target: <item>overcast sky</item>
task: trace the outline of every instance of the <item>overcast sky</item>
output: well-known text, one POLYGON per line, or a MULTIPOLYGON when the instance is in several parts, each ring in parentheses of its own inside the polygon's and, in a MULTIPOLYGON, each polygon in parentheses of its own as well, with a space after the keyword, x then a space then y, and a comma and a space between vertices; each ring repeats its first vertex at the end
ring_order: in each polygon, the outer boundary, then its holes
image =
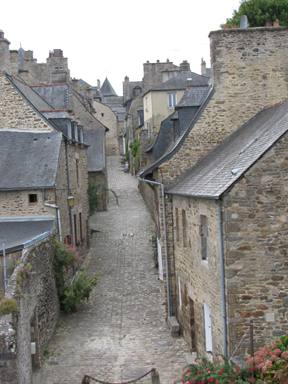
POLYGON ((231 17, 233 9, 238 9, 240 0, 182 0, 178 1, 160 0, 87 0, 83 1, 51 0, 44 3, 38 0, 12 0, 1 2, 0 27, 11 44, 9 49, 19 49, 21 43, 24 50, 32 50, 38 63, 45 62, 50 50, 62 48, 64 55, 68 60, 71 77, 81 78, 92 85, 97 85, 97 78, 102 83, 107 76, 118 95, 122 95, 122 83, 126 75, 133 81, 141 81, 143 76, 143 63, 148 60, 151 62, 171 60, 178 66, 184 59, 189 61, 193 72, 200 73, 200 66, 202 57, 210 68, 210 52, 208 35, 211 30, 218 30, 221 23, 225 22, 227 17, 231 17))

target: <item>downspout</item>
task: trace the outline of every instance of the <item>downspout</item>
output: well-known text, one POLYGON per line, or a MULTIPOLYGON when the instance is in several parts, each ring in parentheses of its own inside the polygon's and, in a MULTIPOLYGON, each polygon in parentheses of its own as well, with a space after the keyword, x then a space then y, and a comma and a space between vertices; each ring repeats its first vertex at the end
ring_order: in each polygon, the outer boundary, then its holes
POLYGON ((45 203, 45 191, 44 188, 42 194, 43 198, 43 202, 44 206, 50 207, 56 209, 57 215, 58 227, 59 235, 59 239, 61 243, 62 241, 62 232, 61 227, 60 212, 59 207, 56 205, 49 204, 45 203))
POLYGON ((226 314, 226 309, 225 288, 225 275, 224 258, 223 241, 222 220, 222 213, 220 201, 215 199, 214 201, 217 205, 218 207, 218 211, 219 233, 219 239, 220 255, 220 259, 221 281, 221 287, 222 305, 222 309, 223 329, 223 346, 224 356, 227 357, 227 335, 226 314))
MULTIPOLYGON (((66 162, 67 168, 67 175, 68 191, 68 195, 72 195, 71 189, 70 178, 69 164, 68 151, 68 142, 69 141, 65 140, 66 162)), ((70 223, 70 228, 72 237, 73 245, 74 247, 75 245, 75 241, 73 233, 73 228, 72 211, 72 207, 70 206, 69 205, 70 223)))
POLYGON ((137 176, 139 180, 148 183, 159 185, 161 186, 162 198, 163 213, 164 231, 164 235, 165 253, 166 273, 166 281, 167 297, 168 313, 168 317, 172 317, 170 306, 170 301, 169 282, 169 274, 168 261, 167 242, 166 220, 165 206, 164 193, 164 186, 162 183, 154 181, 143 179, 138 175, 139 176, 137 176))

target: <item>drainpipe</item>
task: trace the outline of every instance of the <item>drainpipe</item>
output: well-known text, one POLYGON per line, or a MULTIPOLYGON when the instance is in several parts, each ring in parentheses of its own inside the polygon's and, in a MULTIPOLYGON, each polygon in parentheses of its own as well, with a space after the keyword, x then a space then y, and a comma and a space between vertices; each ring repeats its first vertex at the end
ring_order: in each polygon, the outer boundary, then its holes
POLYGON ((5 244, 5 240, 4 238, 0 239, 2 240, 3 248, 3 259, 4 275, 4 291, 6 291, 7 285, 6 268, 6 259, 5 244))
POLYGON ((222 308, 223 330, 223 346, 224 356, 227 357, 227 336, 226 315, 226 309, 225 288, 225 275, 224 258, 223 241, 222 220, 222 214, 221 205, 219 200, 214 200, 218 207, 218 212, 219 232, 219 236, 220 258, 221 280, 221 288, 222 304, 222 308))
POLYGON ((43 201, 44 206, 50 207, 56 209, 57 215, 58 227, 59 235, 59 239, 61 243, 62 241, 62 235, 61 224, 60 215, 60 211, 58 206, 46 203, 45 202, 45 191, 44 188, 42 193, 43 201))
POLYGON ((162 183, 154 181, 143 179, 138 175, 138 179, 147 183, 155 184, 161 186, 162 196, 163 215, 164 229, 164 235, 165 253, 166 273, 167 296, 168 312, 168 317, 171 317, 170 301, 169 282, 169 278, 168 261, 167 242, 166 220, 165 206, 164 193, 164 186, 162 183))
MULTIPOLYGON (((67 176, 68 190, 68 194, 71 195, 72 195, 70 181, 69 161, 68 154, 68 142, 69 141, 65 140, 66 159, 67 171, 67 176)), ((74 248, 75 246, 75 241, 73 232, 73 228, 72 211, 72 207, 70 206, 69 205, 70 223, 70 229, 72 237, 73 243, 74 248)))

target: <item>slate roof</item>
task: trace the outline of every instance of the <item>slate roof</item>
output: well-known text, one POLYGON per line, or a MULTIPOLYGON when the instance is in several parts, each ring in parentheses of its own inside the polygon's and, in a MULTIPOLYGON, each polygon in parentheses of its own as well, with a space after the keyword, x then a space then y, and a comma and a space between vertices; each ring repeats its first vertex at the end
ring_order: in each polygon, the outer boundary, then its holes
MULTIPOLYGON (((43 99, 51 106, 52 106, 52 109, 68 109, 68 85, 66 84, 51 84, 47 85, 31 85, 30 87, 43 99)), ((47 108, 42 108, 39 110, 47 110, 47 108)))
MULTIPOLYGON (((215 91, 211 86, 206 87, 206 92, 203 96, 202 102, 201 106, 197 107, 197 112, 192 116, 191 120, 187 124, 186 128, 181 131, 181 133, 175 141, 172 141, 163 154, 159 158, 155 159, 154 163, 144 169, 139 173, 139 177, 142 178, 146 176, 146 175, 150 173, 165 161, 169 160, 179 149, 185 140, 189 133, 197 122, 202 113, 206 106, 209 102, 215 91)), ((157 142, 159 139, 159 134, 158 136, 157 142)))
POLYGON ((161 84, 151 89, 151 91, 159 91, 163 90, 166 91, 173 90, 186 89, 187 85, 188 81, 189 82, 189 86, 193 87, 202 86, 208 85, 209 79, 203 76, 202 76, 190 71, 182 71, 177 75, 175 76, 161 84), (192 77, 192 80, 188 80, 186 79, 191 79, 192 77))
POLYGON ((46 215, 38 216, 33 216, 9 217, 0 217, 0 232, 1 236, 0 245, 0 254, 3 254, 3 246, 2 239, 6 240, 5 241, 5 252, 13 252, 27 247, 48 236, 52 233, 55 223, 55 217, 50 215, 46 215))
POLYGON ((180 101, 177 105, 177 107, 182 107, 199 106, 201 105, 205 96, 207 92, 208 86, 200 87, 195 87, 187 89, 186 90, 183 96, 180 101))
POLYGON ((233 133, 210 153, 201 160, 185 174, 176 180, 173 186, 167 189, 167 194, 177 194, 195 197, 218 198, 230 189, 256 161, 278 141, 288 130, 288 102, 283 103, 270 109, 264 109, 233 133))
POLYGON ((90 144, 87 150, 88 172, 94 172, 103 171, 105 168, 105 150, 104 146, 105 142, 104 139, 105 133, 105 129, 84 130, 84 141, 90 144))
POLYGON ((114 89, 113 88, 107 77, 106 77, 101 87, 101 97, 113 96, 118 96, 114 89))
POLYGON ((12 84, 15 87, 23 94, 38 111, 45 110, 50 110, 54 108, 40 96, 27 84, 23 81, 13 76, 9 76, 9 79, 12 84))
POLYGON ((59 155, 62 138, 62 133, 55 133, 51 132, 47 133, 0 131, 0 140, 1 144, 0 159, 0 191, 8 190, 54 188, 55 186, 59 155))
POLYGON ((139 87, 141 88, 141 92, 142 90, 142 81, 137 81, 139 82, 129 82, 129 91, 130 93, 129 98, 131 99, 135 97, 136 97, 134 93, 134 88, 139 87))

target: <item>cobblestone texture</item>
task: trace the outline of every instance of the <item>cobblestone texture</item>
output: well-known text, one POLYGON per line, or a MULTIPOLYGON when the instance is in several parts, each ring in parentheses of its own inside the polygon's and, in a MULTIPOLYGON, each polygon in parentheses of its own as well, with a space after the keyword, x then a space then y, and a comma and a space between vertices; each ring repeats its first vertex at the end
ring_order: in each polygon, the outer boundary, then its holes
MULTIPOLYGON (((101 380, 119 382, 135 378, 154 367, 159 371, 161 384, 169 384, 180 377, 180 370, 187 363, 185 358, 189 353, 189 349, 182 337, 172 337, 165 320, 163 300, 160 293, 160 284, 154 264, 150 240, 154 232, 154 224, 137 188, 138 180, 123 172, 119 157, 108 157, 109 187, 115 191, 119 198, 119 206, 117 206, 114 198, 111 194, 108 211, 98 212, 91 218, 91 229, 95 230, 91 245, 91 259, 88 269, 89 273, 105 268, 101 278, 101 284, 94 289, 90 300, 77 313, 70 315, 61 315, 57 329, 47 349, 50 355, 45 361, 40 370, 34 373, 33 384, 80 383, 85 373, 101 380)), ((140 382, 151 383, 150 375, 140 382)))

